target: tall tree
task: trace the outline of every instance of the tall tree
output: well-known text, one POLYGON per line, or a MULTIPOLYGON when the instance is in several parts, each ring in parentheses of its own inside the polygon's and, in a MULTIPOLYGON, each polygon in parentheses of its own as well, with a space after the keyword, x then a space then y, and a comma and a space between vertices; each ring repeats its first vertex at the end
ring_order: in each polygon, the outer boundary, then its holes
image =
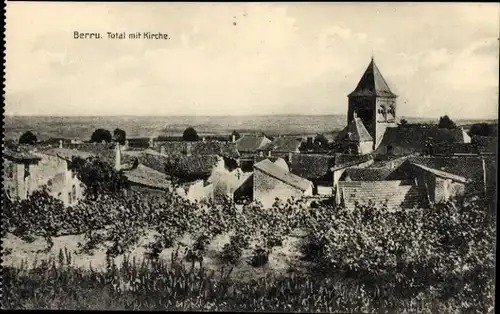
POLYGON ((90 141, 95 143, 99 143, 103 142, 103 141, 107 143, 111 142, 113 137, 112 136, 110 131, 105 129, 100 128, 98 129, 97 129, 92 133, 90 141))
POLYGON ((327 138, 326 138, 324 134, 317 134, 315 138, 314 139, 314 143, 319 146, 323 148, 329 147, 328 146, 329 142, 327 138))
POLYGON ((439 128, 453 129, 457 128, 457 126, 454 121, 452 121, 448 115, 447 115, 440 117, 438 125, 439 128))
POLYGON ((113 131, 113 140, 121 145, 125 145, 126 139, 126 133, 124 130, 117 128, 113 131))
POLYGON ((19 140, 19 144, 27 144, 32 145, 36 144, 37 140, 37 136, 30 131, 27 131, 20 136, 19 140))
POLYGON ((182 135, 183 141, 187 141, 192 142, 200 140, 196 131, 193 127, 188 127, 183 133, 183 137, 182 135))

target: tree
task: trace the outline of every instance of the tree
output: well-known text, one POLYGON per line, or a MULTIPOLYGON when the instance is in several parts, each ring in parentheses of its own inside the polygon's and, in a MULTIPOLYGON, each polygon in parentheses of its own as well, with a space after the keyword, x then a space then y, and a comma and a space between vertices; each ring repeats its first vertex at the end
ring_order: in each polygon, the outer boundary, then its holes
POLYGON ((457 125, 450 119, 448 115, 444 115, 446 116, 440 117, 438 125, 438 128, 454 129, 457 128, 457 125))
POLYGON ((112 136, 110 132, 110 131, 103 129, 99 128, 94 131, 91 136, 91 140, 89 141, 96 143, 100 143, 104 141, 104 142, 108 143, 112 141, 112 136))
POLYGON ((72 159, 69 168, 70 169, 75 172, 78 178, 87 187, 86 194, 96 197, 100 194, 115 194, 128 187, 128 179, 124 176, 122 172, 116 170, 109 164, 97 158, 93 158, 93 157, 86 159, 76 157, 72 159))
POLYGON ((398 126, 403 127, 407 126, 408 125, 408 121, 405 119, 401 119, 398 125, 398 126))
POLYGON ((198 141, 198 135, 196 131, 193 127, 188 127, 183 133, 183 137, 182 135, 183 141, 187 141, 192 142, 198 141))
POLYGON ((126 139, 126 133, 124 130, 117 128, 113 131, 113 140, 121 145, 125 145, 126 139))
POLYGON ((485 122, 481 123, 478 123, 471 125, 469 132, 470 136, 474 135, 492 137, 496 137, 497 135, 498 128, 498 124, 488 123, 483 123, 485 122))
POLYGON ((237 140, 241 137, 239 133, 235 130, 234 130, 231 135, 231 139, 234 135, 235 139, 236 140, 237 140))
POLYGON ((328 146, 329 142, 327 138, 322 134, 317 134, 315 138, 314 139, 314 144, 315 144, 323 148, 329 147, 328 146))
POLYGON ((37 137, 31 131, 27 131, 20 136, 19 140, 19 144, 25 144, 32 145, 36 144, 37 141, 37 137))

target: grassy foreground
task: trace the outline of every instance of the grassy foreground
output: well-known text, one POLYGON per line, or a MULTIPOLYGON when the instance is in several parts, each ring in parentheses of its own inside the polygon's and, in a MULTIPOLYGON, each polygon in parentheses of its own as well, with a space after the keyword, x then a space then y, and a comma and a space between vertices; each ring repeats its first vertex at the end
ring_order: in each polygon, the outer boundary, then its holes
POLYGON ((291 272, 288 276, 279 278, 272 275, 265 278, 247 283, 233 282, 229 279, 230 269, 223 269, 219 272, 205 270, 202 264, 189 267, 172 259, 169 264, 161 261, 144 261, 138 262, 125 259, 122 265, 109 264, 106 272, 100 272, 69 267, 65 258, 61 258, 57 261, 54 259, 29 267, 25 264, 17 268, 4 268, 4 294, 2 302, 2 309, 63 309, 86 310, 183 310, 245 311, 340 312, 392 312, 447 313, 455 312, 458 305, 452 300, 441 301, 430 291, 405 299, 395 288, 385 289, 371 288, 353 280, 334 277, 291 272))

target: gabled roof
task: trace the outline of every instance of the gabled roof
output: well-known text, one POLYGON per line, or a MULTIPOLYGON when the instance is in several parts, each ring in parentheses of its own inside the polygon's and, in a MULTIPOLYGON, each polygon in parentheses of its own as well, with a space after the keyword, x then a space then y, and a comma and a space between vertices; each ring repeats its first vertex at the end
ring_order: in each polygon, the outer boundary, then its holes
POLYGON ((237 158, 240 156, 235 143, 228 143, 216 141, 210 141, 204 142, 200 141, 196 142, 191 142, 181 141, 179 142, 173 141, 169 142, 164 142, 159 145, 157 145, 157 149, 161 150, 167 155, 178 155, 182 154, 197 155, 218 155, 229 158, 237 158))
POLYGON ((150 168, 144 165, 139 164, 136 168, 129 170, 123 172, 124 174, 130 182, 142 185, 149 187, 161 189, 167 189, 171 187, 171 185, 167 178, 165 174, 150 168))
POLYGON ((373 141, 372 137, 367 130, 360 118, 354 118, 338 135, 337 139, 340 141, 344 141, 361 142, 373 141))
POLYGON ((437 176, 442 178, 449 179, 462 183, 464 183, 467 181, 466 178, 447 172, 435 169, 422 165, 416 163, 412 163, 412 165, 417 167, 427 172, 429 172, 437 176))
POLYGON ((267 159, 265 159, 254 165, 254 168, 261 171, 270 176, 287 184, 303 191, 307 190, 312 184, 311 182, 303 178, 289 172, 267 159))
POLYGON ((342 176, 345 178, 349 177, 348 178, 353 181, 381 181, 385 180, 389 176, 393 169, 385 168, 366 168, 354 167, 352 168, 347 168, 342 176))
POLYGON ((389 146, 392 148, 392 153, 396 155, 406 155, 414 153, 422 153, 426 151, 426 143, 429 138, 432 138, 434 145, 445 143, 465 143, 462 130, 458 128, 452 129, 438 128, 437 126, 423 127, 405 127, 399 126, 397 127, 390 127, 386 129, 379 145, 375 151, 376 154, 386 154, 389 146))
POLYGON ((275 140, 261 148, 263 150, 270 150, 274 152, 288 153, 291 152, 298 152, 300 147, 304 140, 302 137, 292 136, 282 136, 275 139, 275 140))
POLYGON ((326 176, 330 173, 330 169, 334 164, 335 160, 335 156, 314 154, 293 154, 291 161, 291 171, 295 174, 308 179, 320 179, 326 176))
POLYGON ((270 139, 262 135, 263 136, 251 135, 245 135, 236 141, 237 150, 241 153, 242 152, 255 152, 262 149, 265 146, 270 143, 272 143, 270 139))
POLYGON ((397 97, 390 89, 387 83, 380 72, 373 59, 373 57, 359 82, 354 91, 349 94, 348 97, 365 96, 397 97))
POLYGON ((86 159, 90 157, 94 157, 97 155, 87 152, 81 151, 76 149, 62 148, 52 148, 50 149, 44 150, 43 153, 48 155, 55 156, 59 157, 66 160, 71 161, 73 157, 78 157, 84 159, 86 159))

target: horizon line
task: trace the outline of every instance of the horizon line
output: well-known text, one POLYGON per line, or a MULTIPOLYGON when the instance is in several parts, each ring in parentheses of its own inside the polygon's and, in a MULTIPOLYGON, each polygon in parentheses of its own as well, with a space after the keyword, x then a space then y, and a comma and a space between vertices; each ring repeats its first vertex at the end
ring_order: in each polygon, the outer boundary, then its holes
MULTIPOLYGON (((153 117, 158 118, 181 117, 208 117, 212 118, 223 117, 272 117, 301 116, 307 117, 322 116, 347 116, 347 114, 335 113, 311 114, 290 113, 288 114, 251 114, 233 115, 229 114, 225 115, 198 115, 194 114, 178 115, 107 115, 60 115, 38 114, 9 114, 5 113, 4 118, 11 118, 17 117, 26 118, 37 118, 41 117, 48 118, 90 118, 101 117, 105 118, 122 117, 129 117, 148 118, 153 117)), ((480 117, 474 118, 458 117, 449 117, 458 120, 498 120, 498 117, 480 117)), ((403 115, 399 118, 428 119, 438 119, 442 116, 409 116, 403 115)))

